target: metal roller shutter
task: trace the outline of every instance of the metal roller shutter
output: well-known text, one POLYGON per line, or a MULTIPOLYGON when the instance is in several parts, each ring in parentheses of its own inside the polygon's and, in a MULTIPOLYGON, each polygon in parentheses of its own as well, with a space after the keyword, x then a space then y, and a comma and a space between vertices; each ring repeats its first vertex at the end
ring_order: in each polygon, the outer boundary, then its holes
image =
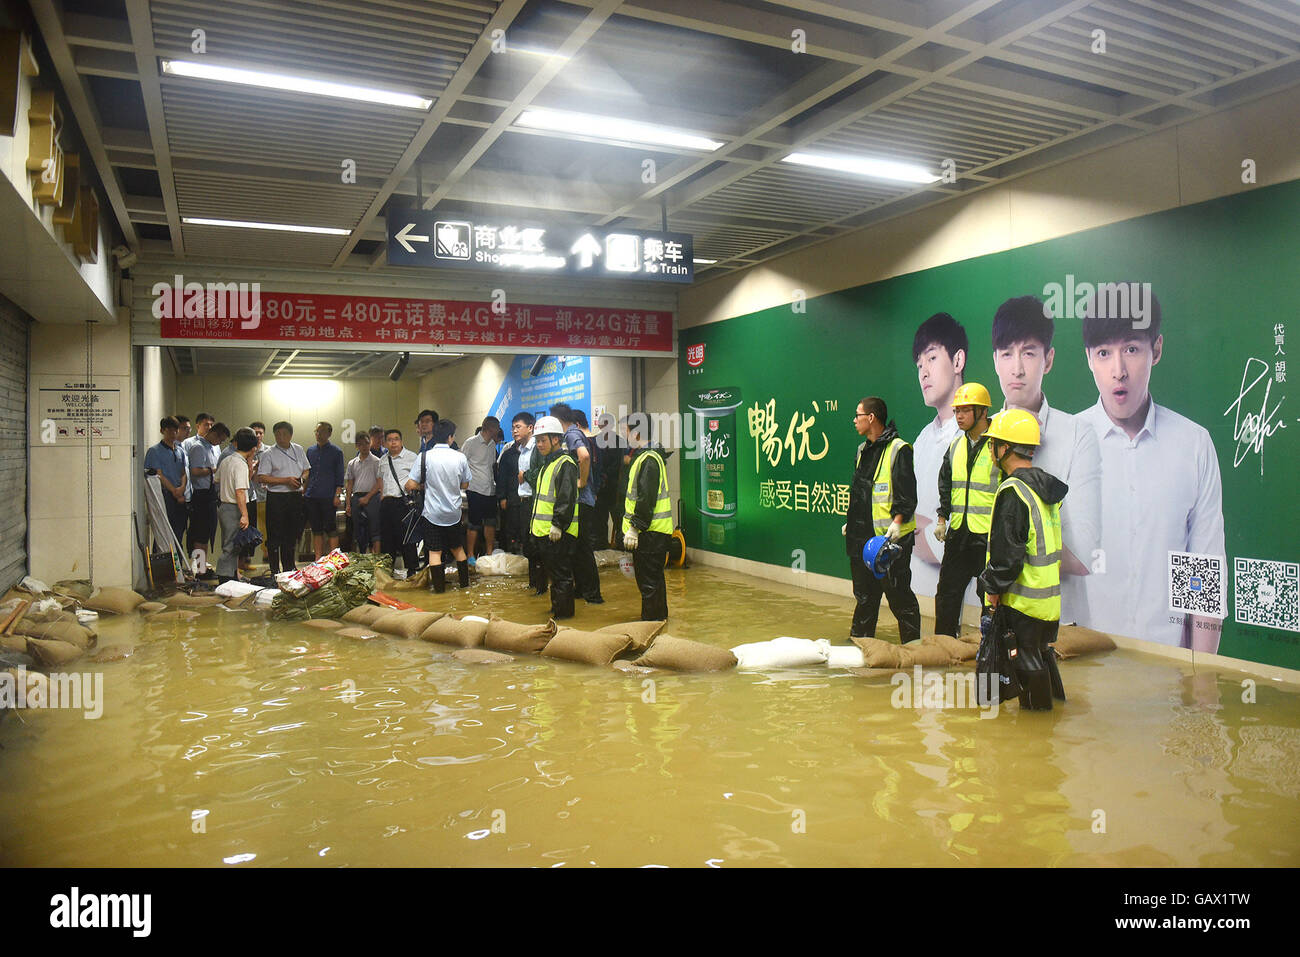
POLYGON ((27 458, 26 454, 29 329, 30 320, 17 306, 0 295, 0 502, 9 503, 0 519, 0 594, 27 574, 27 458))

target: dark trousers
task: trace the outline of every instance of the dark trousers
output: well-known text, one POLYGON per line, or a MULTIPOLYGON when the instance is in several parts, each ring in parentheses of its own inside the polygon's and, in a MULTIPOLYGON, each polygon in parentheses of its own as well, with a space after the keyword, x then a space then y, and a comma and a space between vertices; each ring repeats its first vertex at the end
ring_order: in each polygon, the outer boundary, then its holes
POLYGON ((544 560, 545 570, 551 581, 551 614, 556 620, 573 617, 574 613, 575 595, 574 562, 577 539, 567 534, 562 534, 559 541, 552 541, 548 538, 537 538, 536 541, 544 560))
POLYGON ((296 566, 296 549, 305 524, 305 513, 301 491, 269 492, 266 504, 266 542, 271 575, 294 570, 296 566))
POLYGON ((580 508, 579 521, 579 532, 574 549, 573 566, 577 591, 586 600, 591 601, 601 599, 599 576, 594 556, 593 540, 596 530, 594 508, 584 505, 580 508))
POLYGON ((526 543, 529 533, 526 526, 531 516, 531 498, 523 500, 508 498, 506 507, 502 513, 497 542, 504 551, 516 553, 527 553, 526 543), (524 501, 529 506, 525 509, 524 501))
POLYGON ((189 548, 192 553, 198 545, 210 545, 214 543, 217 526, 218 501, 215 489, 210 487, 205 489, 195 489, 190 502, 189 537, 189 548))
POLYGON ((987 536, 973 533, 963 527, 950 530, 944 543, 944 553, 941 565, 935 599, 935 633, 955 637, 959 634, 963 598, 971 578, 977 579, 977 592, 983 604, 984 589, 977 578, 986 565, 987 551, 987 536))
MULTIPOLYGON (((249 521, 249 528, 256 528, 258 524, 258 501, 248 501, 246 505, 249 521)), ((251 559, 254 555, 257 547, 249 544, 240 549, 238 555, 240 559, 251 559)))
POLYGON ((1022 710, 1051 710, 1053 698, 1064 701, 1065 695, 1052 644, 1057 638, 1059 621, 1048 621, 1032 617, 1001 603, 994 615, 993 625, 1008 646, 1016 649, 1016 656, 1009 661, 1020 686, 1019 702, 1022 710))
POLYGON ((528 559, 529 573, 529 584, 539 595, 548 588, 548 580, 541 543, 544 539, 534 536, 529 532, 523 538, 524 556, 528 559))
POLYGON ((668 618, 665 577, 665 566, 670 535, 647 530, 639 533, 638 545, 633 554, 633 563, 636 582, 642 597, 641 619, 647 621, 662 621, 668 618))
POLYGON ((413 576, 418 563, 418 550, 417 543, 406 544, 403 540, 403 523, 407 510, 404 499, 397 497, 384 497, 381 501, 380 519, 381 527, 381 551, 391 556, 395 564, 399 553, 408 572, 413 576))
POLYGON ((164 501, 169 524, 180 547, 184 552, 184 538, 189 516, 187 505, 184 501, 178 501, 171 495, 164 490, 164 501))
MULTIPOLYGON (((613 488, 607 493, 603 487, 602 492, 598 493, 595 510, 595 533, 600 543, 595 547, 599 549, 610 548, 611 536, 609 524, 610 520, 614 515, 616 504, 616 497, 613 488)), ((617 518, 614 526, 616 530, 620 526, 617 518)))
POLYGON ((862 549, 866 542, 850 540, 848 546, 854 595, 857 602, 850 633, 853 637, 874 637, 882 594, 886 597, 891 611, 899 622, 900 642, 905 643, 920 638, 920 614, 918 601, 911 588, 910 559, 913 547, 913 536, 909 534, 899 541, 901 552, 891 564, 884 578, 878 579, 862 560, 862 549))

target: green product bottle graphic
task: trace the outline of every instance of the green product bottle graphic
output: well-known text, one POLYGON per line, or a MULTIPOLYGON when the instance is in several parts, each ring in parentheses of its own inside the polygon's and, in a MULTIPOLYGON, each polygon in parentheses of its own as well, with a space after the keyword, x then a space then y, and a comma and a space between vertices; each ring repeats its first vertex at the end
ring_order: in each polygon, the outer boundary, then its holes
POLYGON ((708 390, 694 393, 687 405, 695 414, 695 423, 698 442, 697 453, 700 468, 698 486, 699 499, 697 506, 701 514, 717 517, 729 517, 736 514, 738 501, 737 449, 738 441, 735 411, 743 402, 738 388, 708 390))

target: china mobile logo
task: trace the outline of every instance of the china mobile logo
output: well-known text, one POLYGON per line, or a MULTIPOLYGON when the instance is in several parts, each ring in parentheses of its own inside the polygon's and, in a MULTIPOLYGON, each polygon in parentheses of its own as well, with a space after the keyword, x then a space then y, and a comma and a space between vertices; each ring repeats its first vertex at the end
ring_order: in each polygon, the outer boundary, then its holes
POLYGON ((156 319, 200 318, 239 319, 243 329, 259 328, 261 315, 260 283, 212 283, 184 282, 181 274, 175 274, 171 283, 159 281, 150 288, 153 296, 152 314, 156 319))
POLYGON ((701 344, 691 345, 687 347, 687 362, 690 367, 698 367, 702 365, 704 361, 704 354, 705 346, 702 342, 701 344))

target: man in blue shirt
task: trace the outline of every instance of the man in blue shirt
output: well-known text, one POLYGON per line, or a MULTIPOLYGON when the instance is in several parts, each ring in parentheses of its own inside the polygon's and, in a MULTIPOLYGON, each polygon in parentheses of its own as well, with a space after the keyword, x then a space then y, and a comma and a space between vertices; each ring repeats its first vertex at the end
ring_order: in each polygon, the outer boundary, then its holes
POLYGON ((215 539, 218 501, 214 478, 221 443, 229 436, 229 429, 222 423, 215 423, 213 415, 201 411, 195 419, 199 433, 184 442, 183 449, 187 455, 192 489, 188 535, 188 547, 191 554, 199 553, 199 579, 217 579, 216 570, 208 567, 208 551, 215 539))
POLYGON ((422 454, 434 446, 433 436, 434 428, 439 420, 438 412, 430 409, 424 409, 419 413, 415 421, 420 439, 417 454, 422 454))
POLYGON ((316 444, 306 450, 310 471, 304 494, 304 502, 313 533, 313 543, 317 560, 339 545, 336 517, 337 509, 341 506, 345 479, 345 460, 341 449, 330 442, 332 424, 321 420, 315 430, 316 444))
POLYGON ((148 449, 144 461, 145 472, 149 475, 157 474, 164 491, 164 499, 168 520, 178 542, 182 542, 188 519, 185 491, 188 480, 185 455, 177 441, 179 425, 175 418, 168 416, 160 420, 161 441, 148 449))
POLYGON ((443 554, 451 551, 457 560, 459 584, 463 588, 469 587, 469 568, 464 547, 464 527, 461 521, 461 492, 469 486, 471 474, 467 459, 460 451, 450 448, 456 429, 455 422, 443 419, 436 424, 430 440, 432 445, 411 468, 410 476, 405 485, 406 491, 414 491, 424 482, 424 506, 421 522, 422 539, 428 552, 431 592, 442 593, 446 590, 443 554))

